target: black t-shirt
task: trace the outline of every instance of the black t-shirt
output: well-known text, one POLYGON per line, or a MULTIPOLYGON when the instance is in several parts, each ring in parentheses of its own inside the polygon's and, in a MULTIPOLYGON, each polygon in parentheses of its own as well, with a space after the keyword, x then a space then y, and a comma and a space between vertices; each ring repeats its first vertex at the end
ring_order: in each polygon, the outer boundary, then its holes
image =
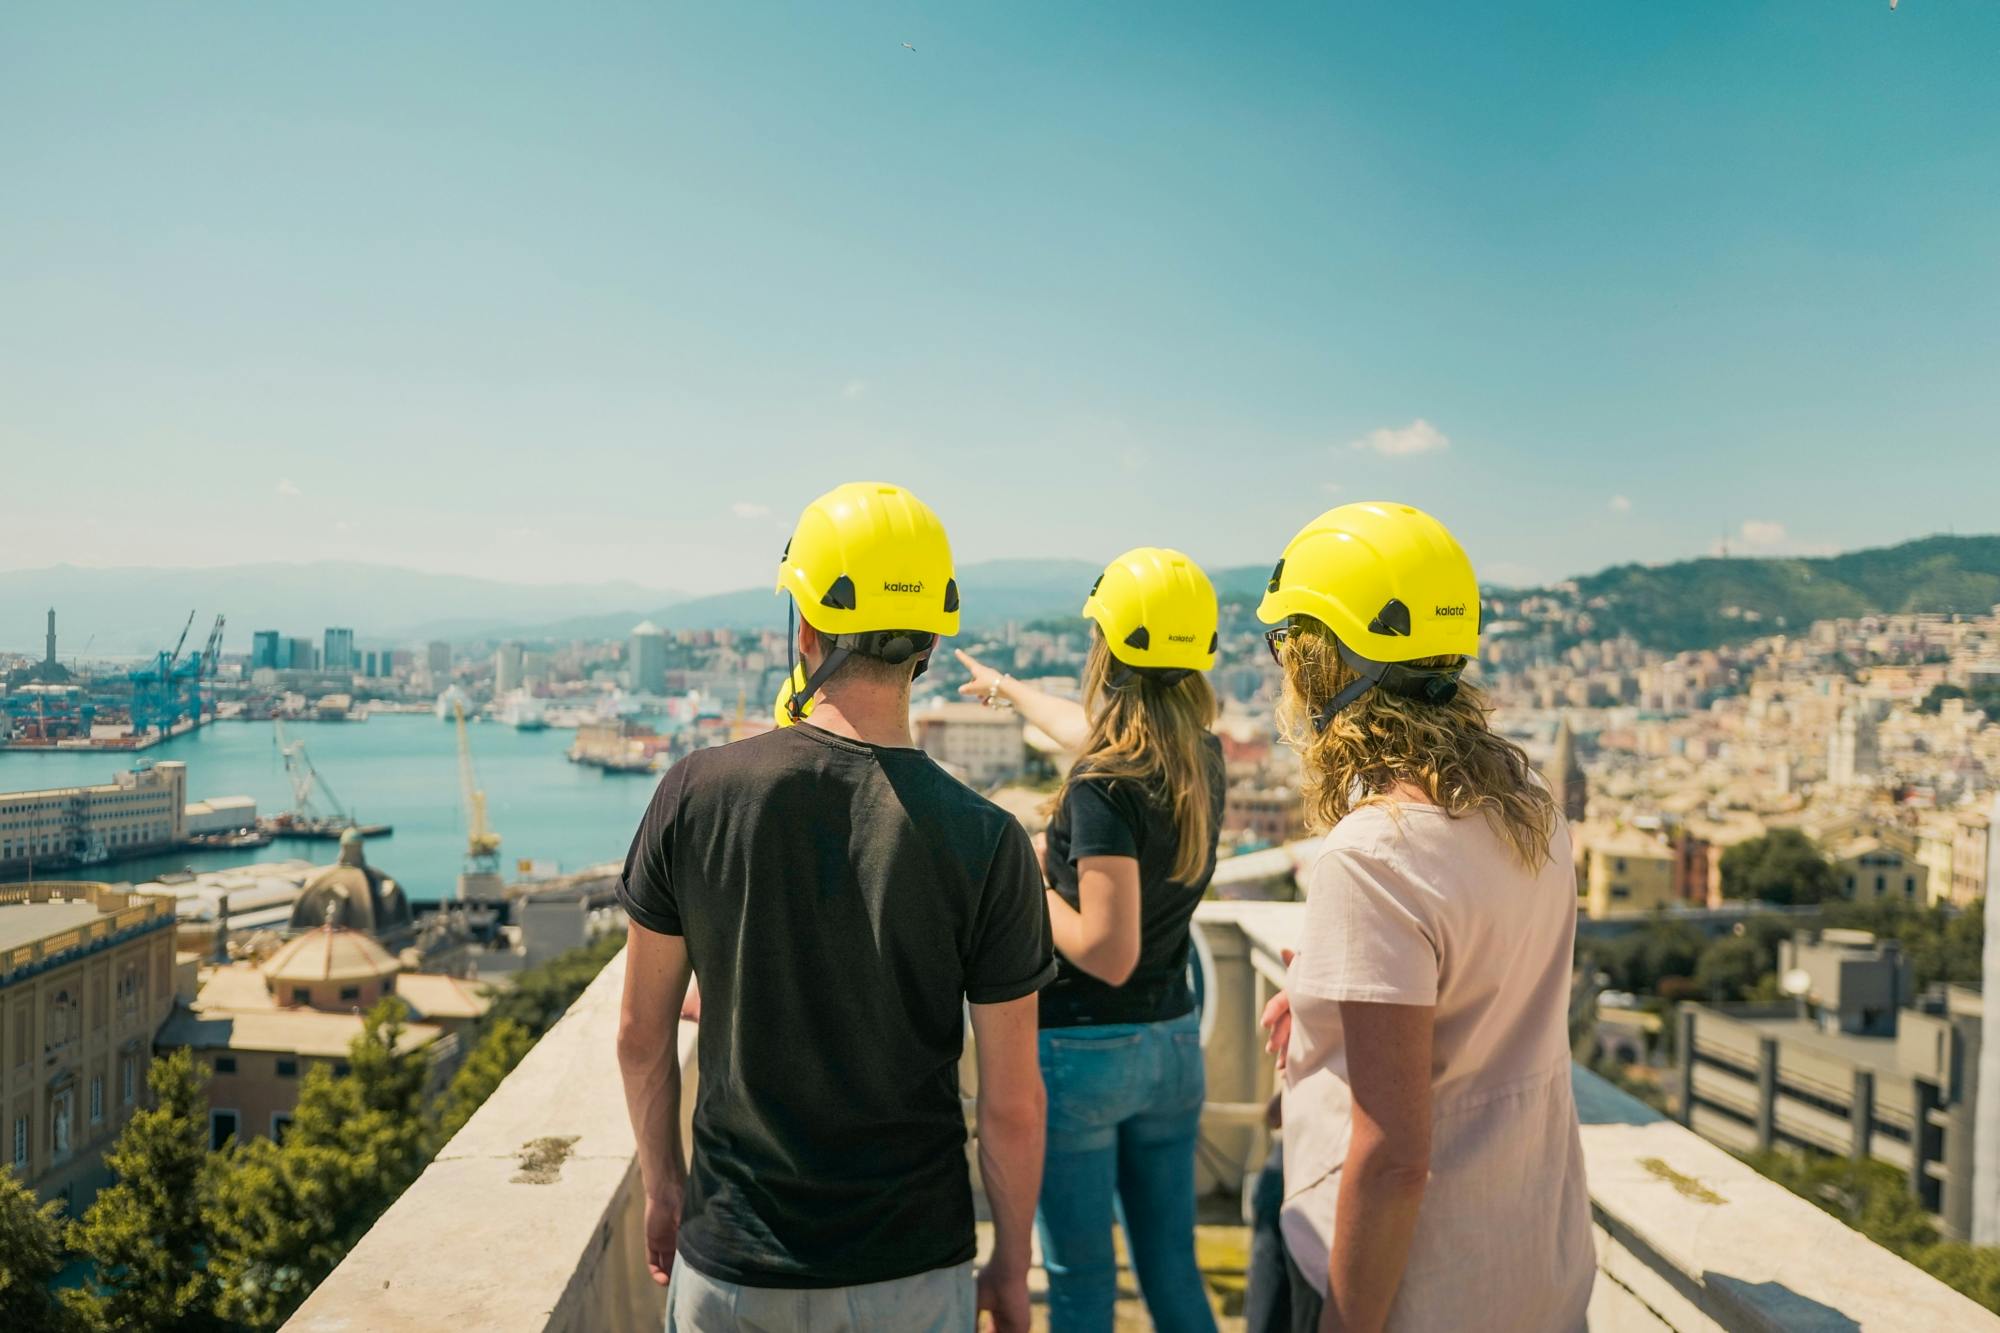
POLYGON ((1141 947, 1139 960, 1125 984, 1114 987, 1086 973, 1058 954, 1058 977, 1043 991, 1039 1005, 1040 1026, 1048 1028, 1163 1021, 1189 1013, 1195 1003, 1186 979, 1190 919, 1211 878, 1225 798, 1225 775, 1219 739, 1209 736, 1211 819, 1207 865, 1197 879, 1183 884, 1170 878, 1180 840, 1166 793, 1135 780, 1090 778, 1087 759, 1080 762, 1079 776, 1070 782, 1047 832, 1047 867, 1054 890, 1072 906, 1079 906, 1077 861, 1088 856, 1130 856, 1138 861, 1141 892, 1141 947))
POLYGON ((679 1251, 700 1271, 719 1280, 764 1287, 833 1287, 886 1281, 964 1262, 974 1257, 974 1220, 957 1071, 964 1040, 964 1003, 999 1003, 1035 992, 1054 974, 1046 911, 1032 847, 1018 822, 912 749, 866 746, 802 724, 689 756, 666 773, 637 833, 619 887, 624 909, 642 928, 684 937, 701 992, 699 1083, 679 1251))

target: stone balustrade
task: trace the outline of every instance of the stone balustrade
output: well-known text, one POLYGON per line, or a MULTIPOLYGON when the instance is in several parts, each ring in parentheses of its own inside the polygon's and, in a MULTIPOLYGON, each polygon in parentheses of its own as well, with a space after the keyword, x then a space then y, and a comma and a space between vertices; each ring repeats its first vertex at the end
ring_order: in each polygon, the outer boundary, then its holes
MULTIPOLYGON (((458 1328, 505 1333, 588 1333, 660 1327, 664 1298, 642 1264, 642 1200, 613 1048, 623 958, 616 959, 286 1326, 288 1333, 398 1333, 458 1328)), ((1597 1333, 1767 1333, 1771 1330, 1950 1329, 1957 1333, 2000 1332, 2000 1319, 1750 1169, 1727 1153, 1579 1069, 1575 1075, 1601 1267, 1590 1318, 1597 1333)), ((1210 1107, 1204 1133, 1230 1165, 1209 1170, 1207 1184, 1227 1190, 1260 1162, 1268 1140, 1260 1118, 1271 1077, 1255 1018, 1283 974, 1279 951, 1297 935, 1298 904, 1209 902, 1200 909, 1208 982, 1210 1107)), ((693 1033, 684 1027, 681 1046, 690 1109, 694 1092, 693 1033)))

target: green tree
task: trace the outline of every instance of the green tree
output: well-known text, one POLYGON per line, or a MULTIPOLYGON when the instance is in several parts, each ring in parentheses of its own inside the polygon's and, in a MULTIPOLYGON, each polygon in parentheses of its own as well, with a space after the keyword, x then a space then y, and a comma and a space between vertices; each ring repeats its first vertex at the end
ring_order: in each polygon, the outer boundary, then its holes
POLYGON ((511 1018, 538 1038, 556 1023, 613 956, 623 947, 624 935, 609 932, 587 945, 564 953, 517 976, 514 985, 501 993, 487 1015, 489 1024, 511 1018))
POLYGON ((441 1149, 462 1127, 534 1045, 535 1037, 517 1021, 502 1017, 491 1024, 453 1078, 440 1102, 433 1141, 436 1149, 441 1149))
POLYGON ((64 1265, 63 1222, 59 1203, 40 1204, 35 1193, 7 1167, 0 1167, 0 1328, 13 1333, 69 1333, 82 1327, 79 1320, 55 1297, 48 1285, 64 1265))
POLYGON ((1838 903, 1827 906, 1824 924, 1872 931, 1878 938, 1897 940, 1911 964, 1918 990, 1942 982, 1977 988, 1981 985, 1984 920, 1983 900, 1963 909, 1942 905, 1926 908, 1890 901, 1874 903, 1838 903))
POLYGON ((350 1073, 337 1078, 323 1065, 309 1071, 284 1145, 257 1140, 232 1152, 210 1191, 222 1314, 252 1328, 275 1328, 302 1301, 422 1169, 430 1142, 424 1104, 430 1061, 424 1049, 405 1049, 406 1007, 392 996, 364 1015, 364 1030, 350 1045, 350 1073))
POLYGON ((214 1313, 215 1281, 204 1260, 210 1241, 202 1206, 210 1159, 204 1075, 185 1048, 154 1061, 147 1078, 154 1105, 137 1111, 104 1159, 116 1179, 68 1231, 69 1246, 90 1256, 94 1267, 87 1285, 64 1294, 73 1311, 91 1327, 118 1333, 141 1328, 156 1333, 185 1333, 223 1328, 214 1313))
POLYGON ((1952 699, 1962 699, 1967 697, 1967 691, 1962 687, 1947 682, 1934 685, 1919 704, 1916 711, 1920 714, 1933 715, 1940 713, 1943 702, 1952 699))
POLYGON ((1751 839, 1725 850, 1721 862, 1722 891, 1726 898, 1784 904, 1812 904, 1838 895, 1834 868, 1808 836, 1795 829, 1777 828, 1758 838, 1751 839))
POLYGON ((1744 999, 1769 969, 1767 960, 1755 940, 1746 936, 1730 935, 1717 940, 1701 954, 1695 968, 1693 980, 1697 992, 1708 1000, 1729 1001, 1744 999))

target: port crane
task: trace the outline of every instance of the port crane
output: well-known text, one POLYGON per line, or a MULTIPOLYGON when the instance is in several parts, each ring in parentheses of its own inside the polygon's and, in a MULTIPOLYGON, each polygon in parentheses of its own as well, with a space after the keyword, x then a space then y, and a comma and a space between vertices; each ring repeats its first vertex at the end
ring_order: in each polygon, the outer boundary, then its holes
POLYGON ((292 821, 304 825, 354 825, 354 821, 307 756, 303 741, 287 740, 281 719, 274 718, 274 735, 293 794, 292 821), (315 798, 324 795, 327 811, 320 810, 315 798))
POLYGON ((453 704, 462 795, 467 813, 468 835, 464 869, 458 880, 458 898, 497 898, 501 896, 501 882, 498 870, 501 837, 488 825, 484 792, 476 784, 463 701, 454 697, 453 704))
POLYGON ((198 656, 183 664, 180 659, 196 613, 192 608, 172 651, 161 650, 147 666, 129 673, 128 679, 132 687, 131 728, 135 736, 156 729, 164 734, 182 720, 198 723, 201 710, 200 690, 203 664, 198 656))

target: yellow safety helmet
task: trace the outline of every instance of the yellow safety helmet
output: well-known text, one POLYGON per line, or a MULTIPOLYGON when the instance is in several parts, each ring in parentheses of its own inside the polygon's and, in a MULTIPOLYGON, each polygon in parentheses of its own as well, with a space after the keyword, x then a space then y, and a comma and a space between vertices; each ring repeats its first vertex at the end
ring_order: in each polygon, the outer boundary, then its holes
POLYGON ((1417 669, 1399 665, 1424 658, 1477 655, 1480 607, 1477 579, 1463 548, 1437 518, 1410 506, 1383 501, 1341 505, 1312 520, 1289 542, 1272 573, 1257 614, 1266 624, 1307 616, 1332 631, 1342 657, 1362 677, 1318 710, 1318 728, 1369 688, 1382 688, 1402 697, 1443 704, 1455 695, 1461 667, 1417 669))
POLYGON ((846 483, 812 501, 801 515, 780 561, 774 590, 790 593, 799 615, 829 639, 827 656, 809 679, 787 682, 788 698, 781 706, 794 721, 801 717, 816 692, 849 656, 859 653, 895 663, 915 659, 920 675, 939 636, 956 634, 959 626, 959 597, 949 543, 942 525, 930 508, 903 487, 885 483, 846 483))
POLYGON ((1218 613, 1217 598, 1211 581, 1197 564, 1178 550, 1141 546, 1119 556, 1110 563, 1091 588, 1080 613, 1096 623, 1113 658, 1136 671, 1179 678, 1189 672, 1210 670, 1216 660, 1218 613))

